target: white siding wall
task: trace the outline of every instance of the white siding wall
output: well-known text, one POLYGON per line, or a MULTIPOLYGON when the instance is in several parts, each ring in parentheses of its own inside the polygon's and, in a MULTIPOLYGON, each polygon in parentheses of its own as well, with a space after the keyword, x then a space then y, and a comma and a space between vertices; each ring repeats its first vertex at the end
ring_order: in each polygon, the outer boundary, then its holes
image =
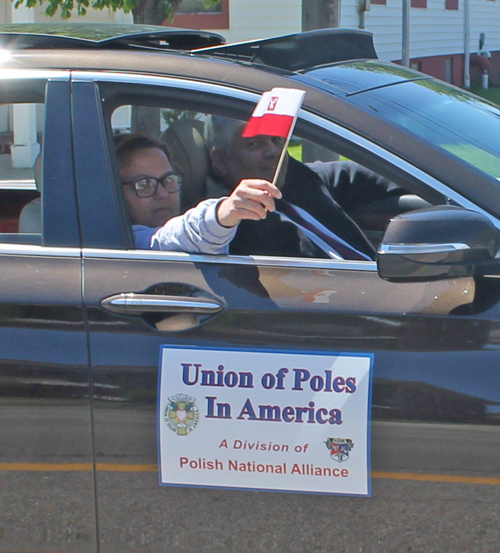
MULTIPOLYGON (((214 30, 225 36, 228 43, 300 32, 302 15, 302 0, 230 0, 230 30, 214 30)), ((459 0, 459 10, 444 10, 445 0, 427 0, 427 9, 411 8, 410 13, 410 58, 463 53, 464 48, 463 31, 463 0, 459 0)), ((402 16, 401 7, 401 0, 388 0, 386 5, 372 5, 370 10, 365 15, 365 29, 374 33, 375 46, 380 58, 386 60, 401 59, 402 16)), ((486 48, 493 51, 500 50, 500 0, 470 0, 471 26, 471 36, 470 45, 471 53, 477 52, 480 32, 486 32, 486 48)), ((85 17, 72 16, 72 21, 98 22, 132 22, 131 15, 90 9, 85 17)), ((345 28, 359 28, 359 18, 357 11, 358 0, 341 0, 341 26, 345 28)), ((11 0, 0 0, 0 21, 10 22, 11 14, 11 0)), ((35 21, 60 21, 60 17, 46 18, 44 14, 45 5, 36 7, 35 21)))
MULTIPOLYGON (((463 0, 459 0, 459 10, 445 10, 445 0, 427 0, 427 9, 410 8, 410 57, 415 58, 442 55, 459 54, 464 52, 464 17, 463 0)), ((301 28, 301 0, 230 0, 230 31, 218 30, 229 42, 233 42, 300 32, 301 28)), ((386 60, 394 60, 401 59, 402 34, 402 13, 401 0, 388 0, 386 5, 372 5, 370 11, 365 13, 365 29, 373 33, 376 50, 380 58, 386 60)), ((486 48, 493 51, 500 50, 500 0, 470 0, 471 28, 470 48, 472 53, 478 52, 479 33, 486 32, 486 48)), ((359 28, 359 16, 357 12, 358 0, 341 0, 341 28, 359 28)))
POLYGON ((10 0, 9 2, 5 1, 0 1, 0 21, 1 23, 8 22, 10 21, 10 17, 11 11, 10 0))
MULTIPOLYGON (((444 10, 445 0, 427 0, 427 9, 410 8, 410 58, 464 53, 464 21, 463 0, 459 0, 459 10, 444 10)), ((402 31, 402 17, 401 0, 388 0, 386 5, 372 5, 370 10, 365 15, 365 29, 373 33, 376 50, 381 59, 390 60, 401 59, 402 31)), ((486 32, 486 48, 490 50, 500 50, 500 0, 470 0, 471 28, 470 53, 478 52, 479 33, 486 32)), ((359 26, 359 18, 356 12, 357 0, 342 0, 341 17, 341 26, 355 28, 359 26)))
MULTIPOLYGON (((415 58, 442 55, 459 54, 464 52, 464 21, 463 0, 459 0, 459 10, 445 10, 445 0, 427 0, 427 9, 410 8, 410 57, 415 58)), ((230 42, 301 32, 301 0, 230 0, 230 31, 218 31, 230 42)), ((365 29, 373 33, 376 50, 380 58, 386 60, 394 60, 401 59, 402 34, 402 15, 401 0, 388 0, 386 5, 372 5, 370 10, 365 15, 365 29)), ((500 0, 470 0, 471 28, 470 48, 472 53, 477 52, 480 32, 486 32, 486 48, 493 51, 500 50, 500 0)), ((359 28, 359 17, 357 13, 358 0, 341 0, 341 28, 359 28)))
POLYGON ((228 42, 236 42, 299 32, 301 29, 302 9, 300 0, 230 0, 230 30, 215 30, 224 36, 228 42))

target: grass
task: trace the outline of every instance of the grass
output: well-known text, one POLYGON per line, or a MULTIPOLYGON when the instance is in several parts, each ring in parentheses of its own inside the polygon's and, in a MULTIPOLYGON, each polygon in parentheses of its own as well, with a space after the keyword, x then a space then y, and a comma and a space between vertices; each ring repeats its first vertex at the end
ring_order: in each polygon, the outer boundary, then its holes
POLYGON ((302 144, 299 143, 295 141, 288 146, 287 150, 290 156, 298 160, 298 161, 302 161, 302 144))
POLYGON ((485 89, 479 87, 471 89, 471 92, 475 94, 500 106, 500 87, 493 87, 485 89))

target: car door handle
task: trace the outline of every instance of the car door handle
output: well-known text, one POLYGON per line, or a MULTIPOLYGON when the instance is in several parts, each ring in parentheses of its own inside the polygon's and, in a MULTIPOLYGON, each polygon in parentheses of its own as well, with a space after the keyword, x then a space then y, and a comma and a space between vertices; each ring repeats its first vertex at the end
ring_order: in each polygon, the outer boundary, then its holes
POLYGON ((147 313, 157 312, 168 313, 192 313, 208 315, 216 313, 223 310, 224 306, 213 299, 209 299, 185 296, 154 295, 152 294, 138 294, 130 292, 118 294, 106 298, 101 301, 102 307, 115 313, 133 315, 141 315, 147 313))

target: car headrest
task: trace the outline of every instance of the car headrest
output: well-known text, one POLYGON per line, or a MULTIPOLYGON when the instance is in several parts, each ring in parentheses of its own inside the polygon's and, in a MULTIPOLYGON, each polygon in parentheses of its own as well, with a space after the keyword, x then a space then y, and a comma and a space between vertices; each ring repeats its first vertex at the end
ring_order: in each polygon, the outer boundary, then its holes
POLYGON ((204 122, 193 119, 180 119, 170 124, 169 128, 161 135, 160 139, 167 144, 171 157, 170 161, 175 170, 184 173, 184 180, 182 196, 183 209, 192 207, 205 198, 206 182, 210 165, 209 155, 203 138, 204 130, 204 122))

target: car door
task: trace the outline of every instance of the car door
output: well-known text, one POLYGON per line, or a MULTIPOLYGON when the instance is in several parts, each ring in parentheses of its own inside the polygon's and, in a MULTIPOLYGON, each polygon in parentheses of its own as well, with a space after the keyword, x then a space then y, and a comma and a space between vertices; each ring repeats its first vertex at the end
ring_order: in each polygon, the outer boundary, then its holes
MULTIPOLYGON (((132 236, 123 230, 127 220, 116 184, 119 179, 111 151, 111 112, 105 103, 117 108, 116 97, 147 95, 138 104, 152 106, 156 97, 171 98, 170 106, 191 109, 220 112, 238 117, 251 109, 252 96, 202 83, 120 75, 95 75, 80 73, 74 75, 73 96, 83 111, 73 110, 76 171, 84 248, 84 302, 89 324, 93 384, 93 420, 101 552, 189 550, 304 551, 318 546, 328 551, 342 550, 326 544, 334 533, 346 540, 345 550, 370 548, 375 539, 385 550, 432 546, 434 535, 452 536, 473 548, 473 539, 460 523, 466 516, 481 528, 481 544, 487 547, 497 536, 490 508, 496 497, 499 432, 494 425, 499 401, 496 345, 498 280, 475 281, 471 278, 406 284, 385 282, 378 276, 375 263, 311 259, 206 256, 133 249, 132 236), (190 486, 159 486, 158 438, 166 407, 158 404, 159 368, 177 351, 235 352, 243 359, 266 359, 270 353, 291 356, 297 364, 302 356, 338 355, 372 359, 371 438, 368 442, 372 497, 347 497, 254 491, 259 488, 230 482, 202 489, 190 486), (477 453, 472 462, 469 446, 477 453)), ((375 156, 390 175, 406 175, 408 182, 418 181, 435 198, 434 181, 401 160, 311 114, 303 114, 302 129, 304 136, 327 146, 329 141, 348 144, 351 154, 358 152, 359 161, 375 156)), ((201 451, 191 467, 209 470, 201 451)), ((270 439, 263 421, 259 443, 270 439)), ((185 420, 188 410, 180 406, 178 420, 185 420)), ((337 439, 335 426, 329 439, 337 439)))
POLYGON ((1 87, 2 143, 0 189, 1 196, 0 273, 1 350, 0 361, 0 466, 1 488, 0 513, 0 550, 5 551, 78 551, 91 553, 97 551, 95 506, 93 488, 90 394, 87 341, 82 303, 81 254, 73 170, 70 112, 69 71, 28 71, 3 69, 1 87), (36 221, 31 232, 22 231, 18 221, 30 211, 36 221), (33 164, 37 156, 43 156, 41 173, 33 178, 33 164))

